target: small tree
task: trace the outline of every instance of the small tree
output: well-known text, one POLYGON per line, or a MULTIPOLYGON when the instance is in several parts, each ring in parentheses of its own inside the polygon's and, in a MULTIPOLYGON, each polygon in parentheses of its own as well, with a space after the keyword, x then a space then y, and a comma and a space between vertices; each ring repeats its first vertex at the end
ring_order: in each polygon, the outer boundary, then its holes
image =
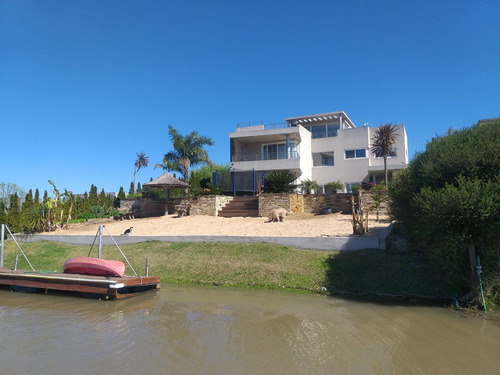
POLYGON ((344 191, 344 185, 339 181, 335 182, 331 182, 327 184, 325 184, 325 192, 328 194, 335 194, 340 190, 344 191))
POLYGON ((398 136, 397 131, 397 127, 389 123, 376 128, 374 136, 371 139, 372 144, 370 149, 373 154, 377 157, 382 157, 384 162, 385 184, 387 187, 388 185, 387 156, 388 157, 395 154, 395 147, 398 136))
POLYGON ((21 216, 19 208, 19 202, 17 194, 12 194, 10 197, 10 204, 8 212, 8 224, 11 231, 16 232, 20 232, 22 229, 21 220, 21 216))
POLYGON ((302 181, 300 185, 299 185, 301 189, 303 194, 311 194, 312 190, 313 191, 317 193, 319 189, 319 185, 316 181, 307 179, 306 179, 302 181))
POLYGON ((293 182, 298 178, 297 174, 291 171, 287 170, 283 170, 281 171, 273 171, 265 173, 264 192, 267 193, 290 193, 296 191, 297 185, 293 182))

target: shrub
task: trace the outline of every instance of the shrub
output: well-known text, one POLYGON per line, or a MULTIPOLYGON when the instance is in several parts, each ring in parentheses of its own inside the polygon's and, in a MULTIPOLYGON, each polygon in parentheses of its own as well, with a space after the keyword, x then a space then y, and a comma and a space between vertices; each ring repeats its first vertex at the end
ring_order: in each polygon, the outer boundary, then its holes
POLYGON ((296 173, 286 170, 287 171, 273 171, 265 173, 264 186, 264 193, 288 193, 296 191, 297 185, 294 183, 298 176, 296 173))
POLYGON ((391 200, 390 211, 404 228, 414 248, 425 251, 433 266, 450 283, 465 292, 468 280, 474 285, 475 272, 471 273, 475 261, 474 250, 481 258, 485 280, 485 289, 494 295, 498 292, 498 287, 487 285, 488 281, 486 274, 496 269, 500 259, 500 174, 500 121, 463 129, 443 137, 437 137, 427 144, 425 151, 417 154, 411 162, 408 169, 397 175, 389 190, 391 200))
POLYGON ((344 185, 339 181, 335 182, 331 182, 327 184, 325 184, 325 192, 328 194, 338 194, 336 193, 340 190, 344 191, 344 185))

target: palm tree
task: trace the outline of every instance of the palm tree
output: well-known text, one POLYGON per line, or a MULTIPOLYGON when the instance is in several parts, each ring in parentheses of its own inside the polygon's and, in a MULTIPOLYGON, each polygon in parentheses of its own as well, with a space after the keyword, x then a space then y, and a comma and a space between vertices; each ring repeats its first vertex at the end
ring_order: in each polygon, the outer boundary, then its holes
POLYGON ((397 133, 397 126, 388 123, 378 127, 375 131, 374 135, 371 139, 372 144, 370 149, 373 154, 377 157, 382 157, 384 161, 385 182, 385 186, 389 186, 388 185, 387 157, 395 154, 395 146, 396 142, 399 137, 397 133))
MULTIPOLYGON (((203 147, 207 145, 212 146, 214 145, 214 141, 210 138, 204 136, 200 136, 195 130, 186 136, 181 135, 173 126, 169 125, 168 130, 172 144, 173 150, 164 155, 163 162, 162 164, 156 164, 155 168, 160 167, 168 171, 177 171, 181 173, 185 182, 189 182, 189 167, 200 164, 212 164, 209 159, 208 154, 203 147)), ((188 196, 188 188, 184 188, 184 196, 188 196)))
POLYGON ((314 180, 306 179, 302 181, 300 185, 303 194, 311 194, 311 191, 318 192, 319 188, 319 184, 314 180))
POLYGON ((149 162, 149 156, 145 156, 147 155, 142 151, 139 153, 136 152, 137 158, 134 165, 135 167, 134 171, 133 190, 134 195, 136 190, 136 188, 135 190, 136 182, 136 175, 139 170, 148 166, 149 162))

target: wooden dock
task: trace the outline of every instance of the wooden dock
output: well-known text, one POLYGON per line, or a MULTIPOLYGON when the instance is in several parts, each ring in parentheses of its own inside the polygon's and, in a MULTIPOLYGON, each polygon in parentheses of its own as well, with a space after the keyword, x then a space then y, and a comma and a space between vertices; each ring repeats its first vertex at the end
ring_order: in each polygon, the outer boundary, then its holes
POLYGON ((15 291, 48 293, 53 292, 58 292, 69 293, 85 297, 114 300, 136 295, 148 291, 160 288, 160 277, 156 276, 133 276, 115 277, 95 276, 75 274, 36 272, 32 272, 0 268, 0 285, 6 286, 15 291))

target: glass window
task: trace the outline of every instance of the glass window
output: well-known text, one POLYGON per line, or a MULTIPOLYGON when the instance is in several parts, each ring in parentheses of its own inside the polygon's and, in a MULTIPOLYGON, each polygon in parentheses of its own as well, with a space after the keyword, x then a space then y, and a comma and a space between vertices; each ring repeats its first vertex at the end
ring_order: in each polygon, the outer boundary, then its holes
POLYGON ((345 150, 345 159, 351 159, 366 158, 366 149, 353 149, 349 150, 345 150))
POLYGON ((325 138, 326 136, 326 129, 325 125, 319 125, 315 126, 311 126, 311 131, 313 140, 314 139, 321 138, 325 138))
POLYGON ((333 137, 337 136, 337 132, 340 127, 340 125, 338 124, 327 124, 327 137, 333 137))
POLYGON ((321 153, 313 153, 313 166, 334 166, 334 152, 323 152, 321 153))
POLYGON ((350 159, 355 158, 355 150, 346 150, 345 153, 345 157, 346 159, 350 159))
POLYGON ((357 149, 356 152, 356 158, 365 158, 366 156, 366 150, 364 149, 357 149))

